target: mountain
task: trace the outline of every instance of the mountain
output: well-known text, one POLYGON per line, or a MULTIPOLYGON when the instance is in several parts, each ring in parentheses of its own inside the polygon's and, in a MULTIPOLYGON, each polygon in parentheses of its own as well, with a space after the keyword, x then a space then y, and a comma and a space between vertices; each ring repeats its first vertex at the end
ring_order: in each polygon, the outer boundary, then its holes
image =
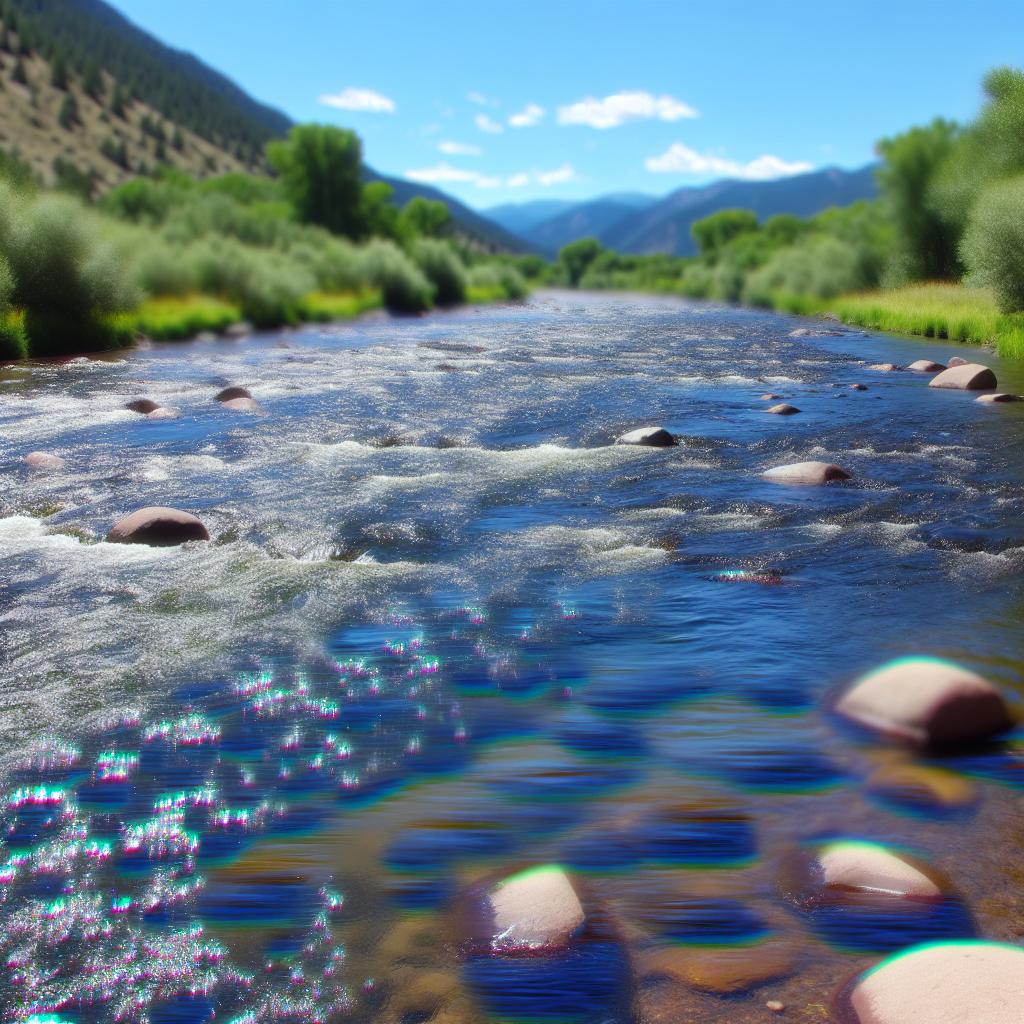
MULTIPOLYGON (((268 140, 285 135, 293 124, 285 114, 252 98, 236 84, 192 55, 164 45, 101 0, 0 0, 0 164, 25 165, 36 178, 48 184, 59 183, 88 195, 101 193, 133 176, 165 163, 199 177, 235 171, 266 172, 262 149, 268 140)), ((530 247, 512 233, 436 189, 386 177, 366 167, 366 178, 392 184, 399 205, 418 194, 448 204, 457 229, 464 237, 488 249, 523 251, 530 247)))
POLYGON ((695 221, 726 208, 750 209, 762 220, 780 213, 811 216, 831 206, 845 206, 857 201, 875 197, 878 193, 874 165, 869 165, 854 171, 832 168, 770 181, 746 181, 726 179, 705 186, 681 188, 645 209, 626 215, 596 235, 603 244, 619 251, 639 254, 666 253, 682 256, 695 254, 696 247, 690 235, 690 227, 695 221))
POLYGON ((539 200, 504 204, 488 208, 482 211, 485 216, 505 229, 523 237, 530 229, 547 220, 555 217, 578 205, 577 201, 552 199, 539 200))
POLYGON ((635 193, 620 193, 604 196, 575 205, 520 232, 523 238, 542 252, 553 255, 564 245, 579 238, 589 236, 600 237, 617 224, 634 216, 659 202, 656 197, 635 193))

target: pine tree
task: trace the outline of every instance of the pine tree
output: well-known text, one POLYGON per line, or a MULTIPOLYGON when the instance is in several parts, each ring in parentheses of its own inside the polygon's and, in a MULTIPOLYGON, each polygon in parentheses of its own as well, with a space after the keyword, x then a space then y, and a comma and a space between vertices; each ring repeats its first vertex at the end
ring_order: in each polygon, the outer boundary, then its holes
POLYGON ((51 85, 60 90, 66 91, 69 83, 67 64, 65 59, 62 53, 58 52, 55 56, 51 65, 51 85))
POLYGON ((83 75, 83 89, 86 94, 98 102, 101 101, 103 94, 103 80, 98 66, 95 61, 90 58, 86 63, 83 75))
POLYGON ((172 138, 172 146, 178 153, 183 152, 185 145, 184 137, 180 128, 176 126, 172 138))
POLYGON ((126 108, 128 101, 123 87, 119 84, 116 84, 110 107, 111 112, 116 116, 123 119, 125 118, 126 108))
POLYGON ((155 158, 158 163, 167 163, 167 156, 165 144, 163 140, 157 140, 155 151, 155 158))
POLYGON ((11 81, 23 85, 28 85, 28 79, 27 74, 23 60, 19 57, 16 62, 11 75, 11 81))
POLYGON ((60 124, 63 129, 70 131, 74 125, 80 123, 77 101, 72 93, 68 93, 65 97, 60 110, 58 119, 60 124))

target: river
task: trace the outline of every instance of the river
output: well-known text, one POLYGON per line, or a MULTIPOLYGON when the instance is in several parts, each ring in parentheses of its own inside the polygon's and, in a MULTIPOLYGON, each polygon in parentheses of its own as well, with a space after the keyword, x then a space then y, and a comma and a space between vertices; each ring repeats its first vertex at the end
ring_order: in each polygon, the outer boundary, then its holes
MULTIPOLYGON (((69 1021, 342 1020, 391 1022, 764 1020, 766 998, 787 1004, 787 1020, 820 1021, 837 985, 893 948, 937 937, 1018 938, 1022 926, 1023 736, 955 758, 917 759, 845 727, 830 711, 834 696, 865 671, 907 654, 952 658, 1019 696, 1024 642, 1024 405, 984 406, 965 393, 929 390, 926 375, 871 371, 869 363, 949 357, 959 347, 837 329, 832 335, 791 337, 799 319, 647 296, 539 293, 527 303, 171 345, 106 358, 0 369, 0 652, 4 846, 0 854, 0 1002, 14 1020, 49 1013, 69 1021), (958 898, 935 914, 869 921, 796 912, 781 895, 780 873, 793 850, 837 836, 873 840, 914 851, 954 879, 958 898), (550 861, 572 870, 601 918, 589 942, 554 959, 473 956, 460 945, 458 905, 475 881, 550 861), (204 519, 212 542, 159 549, 101 541, 117 518, 145 504, 183 507, 204 519), (825 488, 784 488, 759 476, 766 468, 808 458, 837 462, 854 478, 825 488), (667 426, 681 441, 669 450, 615 445, 617 435, 648 423, 667 426), (235 413, 212 400, 225 384, 249 388, 264 414, 235 413), (34 448, 61 455, 63 472, 33 473, 20 460, 34 448), (177 410, 176 418, 150 420, 124 408, 141 396, 177 410), (767 416, 766 391, 800 406, 799 416, 767 416), (738 959, 753 978, 730 983, 738 959)), ((1024 391, 1024 369, 984 354, 1006 391, 1024 391)))

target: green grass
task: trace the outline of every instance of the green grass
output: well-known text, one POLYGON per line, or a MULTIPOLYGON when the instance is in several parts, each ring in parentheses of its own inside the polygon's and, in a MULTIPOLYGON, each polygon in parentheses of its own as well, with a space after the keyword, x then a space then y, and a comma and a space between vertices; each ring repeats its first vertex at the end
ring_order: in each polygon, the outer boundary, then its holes
POLYGON ((133 329, 150 338, 157 340, 182 340, 190 338, 203 331, 220 331, 243 319, 240 307, 220 299, 204 295, 191 295, 182 297, 163 297, 146 300, 137 310, 125 316, 133 329))
POLYGON ((493 302, 504 301, 508 297, 505 289, 501 284, 486 284, 468 285, 466 291, 466 302, 473 304, 483 304, 493 302))
POLYGON ((380 289, 371 289, 353 293, 341 293, 315 292, 308 294, 300 301, 299 311, 303 320, 315 322, 327 322, 351 318, 370 310, 379 308, 384 304, 380 289))
POLYGON ((998 310, 992 293, 984 289, 970 289, 954 284, 920 284, 897 289, 848 296, 822 303, 844 322, 883 331, 947 339, 970 344, 994 345, 1001 357, 1024 358, 1024 314, 1004 314, 998 310))

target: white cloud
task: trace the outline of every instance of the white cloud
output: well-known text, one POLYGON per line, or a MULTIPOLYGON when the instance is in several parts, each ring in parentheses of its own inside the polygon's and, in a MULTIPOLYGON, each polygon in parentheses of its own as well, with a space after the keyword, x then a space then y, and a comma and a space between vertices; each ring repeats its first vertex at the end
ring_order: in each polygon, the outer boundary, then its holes
POLYGON ((677 141, 662 154, 646 159, 645 166, 648 171, 658 173, 674 173, 688 175, 713 175, 751 180, 765 180, 797 174, 812 170, 814 165, 803 161, 787 162, 773 155, 763 155, 747 163, 743 163, 712 154, 698 152, 677 141))
POLYGON ((655 119, 669 122, 698 116, 698 112, 687 104, 669 95, 656 96, 645 91, 624 91, 601 98, 588 97, 578 102, 558 108, 557 119, 560 124, 578 124, 603 129, 619 126, 629 121, 655 119))
POLYGON ((536 172, 535 177, 538 184, 545 187, 568 182, 575 180, 577 176, 575 170, 571 164, 566 163, 560 167, 550 171, 544 172, 536 172))
POLYGON ((506 186, 513 188, 517 188, 527 186, 531 180, 531 175, 527 172, 521 172, 510 176, 506 180, 506 186))
POLYGON ((477 91, 472 91, 467 94, 467 99, 468 101, 477 105, 485 106, 490 105, 489 99, 483 94, 477 91))
POLYGON ((380 113, 393 113, 396 108, 395 101, 373 90, 349 87, 336 94, 324 94, 319 97, 319 103, 344 110, 380 113))
POLYGON ((510 126, 518 128, 529 127, 536 125, 543 117, 545 113, 545 109, 534 103, 528 103, 521 111, 509 117, 508 122, 510 126))
POLYGON ((405 177, 410 180, 430 184, 456 183, 461 184, 471 184, 479 188, 494 188, 502 185, 502 179, 498 177, 487 176, 477 171, 468 170, 454 167, 443 161, 432 167, 405 171, 405 177))
POLYGON ((503 132, 503 127, 500 123, 493 120, 485 114, 481 112, 475 116, 474 121, 479 130, 491 134, 499 134, 503 132))
POLYGON ((465 156, 479 156, 483 155, 483 149, 476 145, 449 140, 439 142, 437 146, 438 150, 446 155, 465 156))

